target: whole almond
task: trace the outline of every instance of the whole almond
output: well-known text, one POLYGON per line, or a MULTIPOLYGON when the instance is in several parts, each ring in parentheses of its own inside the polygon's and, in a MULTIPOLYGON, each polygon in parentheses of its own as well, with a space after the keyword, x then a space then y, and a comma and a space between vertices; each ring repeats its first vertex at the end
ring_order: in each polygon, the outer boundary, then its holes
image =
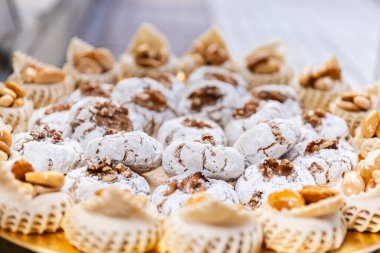
POLYGON ((29 172, 25 174, 25 180, 30 183, 44 186, 49 187, 57 188, 61 188, 63 186, 64 182, 64 176, 62 173, 55 171, 43 171, 39 172, 33 171, 35 172, 29 172))
POLYGON ((0 90, 0 94, 1 96, 6 95, 10 95, 12 98, 16 98, 17 96, 17 94, 12 90, 6 87, 1 87, 0 90))
POLYGON ((365 110, 367 110, 371 108, 371 100, 366 97, 359 95, 360 96, 355 96, 353 100, 354 103, 361 108, 365 110))
POLYGON ((4 95, 0 97, 0 106, 4 107, 8 107, 9 106, 14 102, 14 98, 10 95, 6 94, 8 95, 4 95))
POLYGON ((19 98, 15 99, 15 100, 12 105, 12 107, 19 107, 23 105, 24 103, 23 98, 19 98))
POLYGON ((346 101, 338 101, 336 105, 340 108, 344 110, 351 111, 358 111, 360 110, 360 106, 359 108, 356 104, 346 101))
POLYGON ((6 145, 11 146, 12 142, 12 135, 8 132, 4 130, 0 130, 0 141, 5 143, 6 145))
POLYGON ((260 74, 271 74, 279 71, 280 69, 280 62, 276 60, 272 59, 270 59, 266 62, 265 62, 257 64, 257 65, 254 70, 255 70, 255 73, 260 74))
POLYGON ((36 77, 35 78, 35 83, 44 84, 53 84, 63 82, 66 76, 66 75, 64 71, 57 69, 43 69, 38 72, 36 77))
POLYGON ((361 91, 349 91, 347 92, 346 92, 341 95, 341 99, 344 101, 353 101, 354 97, 358 96, 362 96, 368 98, 370 98, 368 93, 361 91))
POLYGON ((362 121, 361 126, 361 133, 364 138, 372 138, 377 132, 377 131, 379 124, 380 119, 380 115, 377 111, 373 111, 362 121))
POLYGON ((17 97, 24 97, 25 95, 25 91, 23 87, 11 81, 6 81, 5 84, 6 87, 13 91, 17 94, 17 97))
POLYGON ((331 79, 326 77, 325 78, 321 78, 317 80, 314 84, 314 87, 319 90, 325 91, 330 89, 330 88, 333 84, 331 79))
MULTIPOLYGON (((376 136, 376 137, 380 138, 380 123, 376 130, 376 134, 375 132, 376 136)), ((379 166, 379 168, 380 168, 380 167, 379 166)))

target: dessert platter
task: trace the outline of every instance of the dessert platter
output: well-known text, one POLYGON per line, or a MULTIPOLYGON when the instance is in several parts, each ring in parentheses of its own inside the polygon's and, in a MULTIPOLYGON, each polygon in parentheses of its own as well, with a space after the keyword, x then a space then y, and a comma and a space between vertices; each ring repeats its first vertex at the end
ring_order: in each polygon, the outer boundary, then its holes
POLYGON ((231 55, 220 31, 214 26, 196 39, 187 53, 180 57, 173 55, 166 37, 151 24, 142 24, 117 62, 109 49, 96 47, 78 38, 73 38, 68 46, 66 62, 62 69, 39 61, 21 52, 13 54, 13 73, 0 86, 0 237, 16 245, 37 252, 158 252, 163 253, 304 252, 370 252, 380 248, 380 116, 380 85, 375 84, 366 89, 355 90, 346 82, 337 58, 333 56, 319 66, 309 66, 297 75, 286 60, 284 44, 280 41, 269 42, 250 51, 243 61, 237 61, 231 55))

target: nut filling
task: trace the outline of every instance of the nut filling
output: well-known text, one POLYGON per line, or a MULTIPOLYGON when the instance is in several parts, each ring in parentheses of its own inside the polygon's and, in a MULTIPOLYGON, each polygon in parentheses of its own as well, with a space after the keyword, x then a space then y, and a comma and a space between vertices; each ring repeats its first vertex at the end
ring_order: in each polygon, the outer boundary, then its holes
POLYGON ((312 110, 305 112, 302 114, 302 118, 305 123, 309 123, 314 128, 320 127, 322 123, 322 119, 326 117, 326 113, 323 111, 319 109, 315 110, 312 110))
POLYGON ((294 168, 294 164, 288 160, 286 159, 281 160, 281 162, 274 158, 268 158, 263 161, 259 166, 259 171, 266 180, 270 181, 273 177, 274 176, 283 176, 287 178, 289 180, 293 180, 294 174, 293 176, 294 168))
POLYGON ((372 102, 369 94, 364 92, 347 92, 343 94, 342 94, 337 102, 337 107, 347 111, 357 112, 358 111, 366 111, 372 108, 372 102))
POLYGON ((209 80, 216 80, 231 84, 232 86, 236 87, 238 84, 237 80, 230 76, 225 75, 220 73, 216 73, 212 72, 213 73, 206 73, 205 78, 209 80))
POLYGON ((207 86, 202 88, 201 88, 191 93, 188 97, 188 98, 192 100, 191 105, 191 110, 198 112, 200 112, 201 111, 203 106, 208 106, 215 105, 218 101, 224 97, 224 96, 217 87, 211 86, 207 86))
POLYGON ((136 48, 134 54, 135 60, 137 64, 143 67, 146 67, 157 68, 167 63, 169 59, 169 54, 166 48, 155 49, 148 44, 147 43, 143 43, 136 48))
POLYGON ((253 96, 261 100, 267 101, 268 100, 273 100, 277 101, 281 103, 285 102, 288 98, 287 96, 282 93, 278 91, 273 91, 257 90, 255 89, 251 91, 252 96, 253 96))
POLYGON ((122 106, 117 106, 112 103, 108 102, 102 102, 104 103, 99 103, 94 106, 96 110, 94 117, 96 124, 118 132, 119 131, 132 131, 132 124, 128 116, 128 109, 122 106))
POLYGON ((110 96, 110 92, 108 92, 102 87, 100 83, 92 83, 84 82, 79 85, 79 89, 83 97, 84 96, 93 96, 104 97, 108 98, 110 96))
POLYGON ((135 95, 133 99, 135 103, 150 110, 161 112, 168 108, 168 105, 165 97, 160 91, 151 89, 145 89, 144 91, 136 95, 135 95))
POLYGON ((278 59, 269 55, 265 54, 262 54, 258 55, 252 55, 246 58, 246 66, 252 73, 261 74, 272 74, 280 71, 282 62, 278 59))
POLYGON ((51 68, 43 68, 36 66, 30 65, 21 70, 21 78, 25 84, 32 84, 36 83, 41 84, 53 84, 63 82, 66 77, 66 73, 63 71, 59 69, 51 68))
POLYGON ((69 111, 71 109, 71 105, 69 104, 58 104, 51 106, 51 107, 46 110, 45 110, 44 114, 47 115, 54 114, 52 113, 60 112, 69 111))
POLYGON ((201 172, 197 172, 193 174, 192 174, 178 182, 178 180, 171 180, 168 184, 169 189, 165 192, 164 196, 168 196, 172 194, 177 190, 179 190, 183 192, 188 194, 192 194, 198 192, 207 190, 204 184, 204 183, 209 181, 201 172))
POLYGON ((247 118, 256 113, 258 108, 260 104, 260 101, 254 98, 252 98, 247 102, 246 102, 242 108, 237 108, 233 113, 233 117, 236 119, 242 119, 247 118))
POLYGON ((38 141, 44 140, 50 138, 52 143, 55 144, 59 143, 59 142, 63 141, 62 132, 54 129, 50 129, 50 128, 46 126, 41 130, 34 130, 30 132, 30 134, 33 138, 33 140, 38 141))
POLYGON ((200 120, 193 119, 187 118, 185 118, 182 122, 183 126, 187 127, 191 127, 200 129, 207 128, 212 128, 212 126, 200 120))
POLYGON ((109 50, 102 48, 97 48, 99 49, 88 50, 82 53, 78 54, 74 56, 74 65, 77 70, 82 73, 91 74, 99 74, 104 73, 109 71, 113 68, 114 64, 114 60, 112 55, 109 50))
POLYGON ((314 154, 312 153, 318 152, 322 149, 336 149, 338 148, 337 145, 339 141, 336 139, 318 139, 320 140, 311 141, 307 146, 304 152, 305 155, 314 154))
POLYGON ((208 45, 200 41, 196 41, 194 45, 194 49, 193 50, 195 54, 199 54, 202 58, 204 62, 204 64, 209 65, 221 65, 225 63, 229 58, 227 52, 224 48, 220 46, 216 43, 212 43, 208 45))
POLYGON ((113 182, 117 180, 118 175, 121 175, 126 178, 130 178, 133 174, 132 170, 128 167, 121 163, 113 163, 109 157, 106 157, 99 162, 100 163, 95 163, 91 164, 88 166, 86 171, 89 176, 96 177, 100 180, 107 182, 113 182))
POLYGON ((0 87, 0 106, 3 107, 19 107, 23 105, 24 103, 25 92, 23 88, 19 85, 11 81, 5 81, 4 86, 0 87))

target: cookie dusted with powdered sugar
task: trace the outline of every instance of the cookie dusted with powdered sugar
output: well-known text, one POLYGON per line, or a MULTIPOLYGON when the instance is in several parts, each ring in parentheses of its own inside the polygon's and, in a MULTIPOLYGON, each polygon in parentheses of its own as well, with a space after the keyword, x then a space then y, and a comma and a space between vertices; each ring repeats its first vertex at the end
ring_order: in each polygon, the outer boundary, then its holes
POLYGON ((33 165, 34 169, 38 171, 55 170, 65 174, 81 165, 81 156, 83 152, 79 143, 74 140, 62 137, 62 132, 46 127, 44 129, 16 134, 13 139, 12 148, 18 152, 29 162, 33 165))
POLYGON ((161 163, 163 149, 161 144, 156 140, 145 133, 140 131, 134 131, 130 132, 123 132, 98 138, 91 141, 88 144, 84 154, 84 158, 91 162, 95 163, 99 162, 108 156, 113 161, 119 162, 129 167, 136 172, 145 172, 158 167, 161 163))
POLYGON ((43 107, 34 111, 29 121, 28 126, 28 131, 37 130, 41 130, 47 127, 51 129, 54 129, 63 133, 63 136, 68 136, 70 131, 70 127, 68 123, 69 119, 69 113, 72 106, 68 103, 57 103, 59 104, 54 104, 43 107))
MULTIPOLYGON (((145 76, 144 77, 152 79, 156 81, 162 85, 167 89, 173 94, 175 94, 185 87, 183 83, 175 76, 174 75, 167 72, 150 72, 145 76)), ((173 98, 176 99, 176 97, 173 98)))
POLYGON ((86 200, 94 196, 97 191, 108 187, 112 187, 129 190, 135 194, 141 194, 146 195, 150 193, 150 188, 148 182, 141 176, 134 172, 127 166, 121 163, 116 162, 112 162, 110 158, 106 157, 98 163, 91 163, 87 166, 76 169, 67 174, 65 179, 65 183, 63 190, 67 192, 70 192, 76 201, 81 201, 86 200))
POLYGON ((205 66, 203 67, 198 68, 189 76, 188 81, 190 83, 194 83, 199 81, 208 80, 216 80, 229 84, 236 89, 239 93, 243 95, 247 93, 247 83, 243 77, 236 73, 221 67, 213 66, 205 66))
POLYGON ((175 102, 174 97, 170 90, 166 88, 161 84, 154 80, 149 78, 129 78, 119 82, 114 89, 111 95, 113 101, 126 107, 132 112, 141 116, 144 131, 150 135, 154 135, 162 123, 166 120, 175 117, 175 112, 174 107, 175 102))
POLYGON ((215 80, 206 81, 200 81, 189 86, 183 92, 179 101, 177 110, 180 115, 190 115, 208 118, 223 126, 232 118, 232 114, 234 110, 238 105, 239 97, 238 93, 234 87, 229 84, 215 80))
POLYGON ((290 120, 280 119, 274 119, 266 122, 257 124, 247 131, 245 132, 238 138, 233 147, 237 149, 245 158, 245 163, 248 165, 256 164, 266 157, 279 158, 288 151, 296 144, 300 141, 301 133, 296 123, 290 120))
POLYGON ((345 173, 353 169, 358 164, 357 154, 352 146, 344 140, 334 139, 317 139, 319 140, 305 141, 296 145, 292 150, 287 153, 284 157, 290 160, 295 164, 308 170, 312 175, 318 185, 326 185, 333 186, 337 185, 345 173))
POLYGON ((210 136, 204 136, 201 140, 189 141, 173 141, 165 150, 163 156, 163 166, 164 170, 169 176, 180 175, 189 172, 202 172, 206 177, 211 178, 229 181, 236 179, 243 173, 245 167, 244 158, 238 151, 233 148, 220 145, 216 145, 212 137, 210 136))
POLYGON ((203 135, 209 135, 213 137, 215 143, 223 145, 226 144, 226 138, 224 133, 221 127, 213 121, 199 117, 185 116, 168 120, 161 126, 157 134, 157 140, 165 147, 175 140, 179 140, 183 141, 188 140, 200 140, 203 135))
POLYGON ((232 186, 224 181, 220 180, 206 178, 200 171, 195 173, 188 173, 170 178, 165 184, 159 186, 151 195, 151 201, 158 209, 162 215, 167 216, 175 210, 177 210, 185 204, 194 193, 202 191, 214 199, 229 203, 239 203, 238 197, 232 186))
POLYGON ((284 189, 292 189, 297 190, 302 188, 302 186, 309 185, 316 185, 313 178, 309 171, 285 159, 283 160, 278 160, 274 158, 266 158, 266 159, 257 164, 251 166, 247 168, 242 176, 238 180, 235 186, 235 189, 239 197, 241 203, 252 209, 256 209, 266 202, 270 193, 284 189))
POLYGON ((63 102, 73 104, 87 97, 98 97, 109 98, 112 91, 115 86, 111 84, 107 83, 91 82, 81 82, 79 85, 78 89, 75 90, 71 95, 64 99, 63 98, 63 102))
POLYGON ((302 138, 305 142, 307 140, 328 139, 333 139, 337 138, 344 139, 348 138, 349 134, 348 127, 344 119, 329 113, 328 113, 318 109, 314 110, 305 111, 301 116, 297 117, 297 121, 299 122, 302 134, 302 138))
POLYGON ((106 134, 114 133, 122 131, 127 131, 140 130, 141 128, 140 120, 137 115, 129 111, 126 107, 117 105, 108 99, 97 97, 89 97, 82 100, 73 106, 70 112, 69 118, 69 122, 71 129, 71 138, 81 143, 82 147, 86 147, 87 143, 91 140, 105 135, 106 134))

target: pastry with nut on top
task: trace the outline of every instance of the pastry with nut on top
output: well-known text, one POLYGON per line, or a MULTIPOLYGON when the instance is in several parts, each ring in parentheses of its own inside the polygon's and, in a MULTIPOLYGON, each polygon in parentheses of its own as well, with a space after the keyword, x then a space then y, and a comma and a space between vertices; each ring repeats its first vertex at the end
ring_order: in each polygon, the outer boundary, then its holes
POLYGON ((361 121, 360 126, 356 130, 355 135, 353 141, 354 146, 360 151, 360 155, 365 158, 369 152, 374 151, 380 148, 380 113, 377 111, 372 111, 361 121))
POLYGON ((82 82, 78 84, 78 88, 72 93, 67 97, 66 97, 59 101, 62 103, 67 103, 74 104, 87 97, 98 97, 109 98, 112 91, 115 86, 115 85, 109 83, 91 82, 82 82))

